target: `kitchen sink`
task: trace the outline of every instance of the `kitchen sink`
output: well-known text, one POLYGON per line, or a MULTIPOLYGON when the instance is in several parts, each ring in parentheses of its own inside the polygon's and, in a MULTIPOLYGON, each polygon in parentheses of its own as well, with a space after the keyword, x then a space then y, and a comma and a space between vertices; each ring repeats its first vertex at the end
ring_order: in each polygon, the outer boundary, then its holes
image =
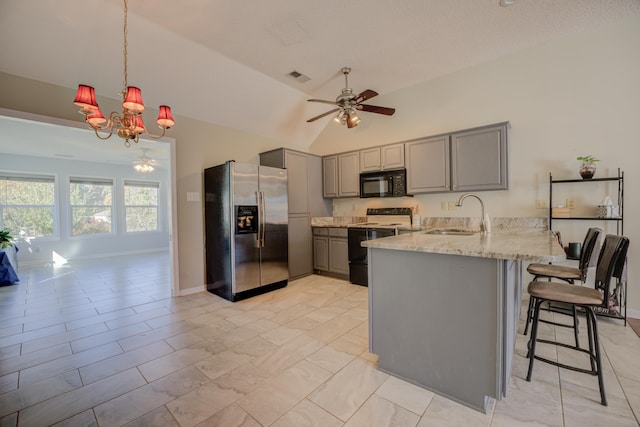
POLYGON ((466 229, 434 229, 425 231, 424 230, 424 234, 445 235, 473 235, 477 234, 477 231, 473 231, 466 229))

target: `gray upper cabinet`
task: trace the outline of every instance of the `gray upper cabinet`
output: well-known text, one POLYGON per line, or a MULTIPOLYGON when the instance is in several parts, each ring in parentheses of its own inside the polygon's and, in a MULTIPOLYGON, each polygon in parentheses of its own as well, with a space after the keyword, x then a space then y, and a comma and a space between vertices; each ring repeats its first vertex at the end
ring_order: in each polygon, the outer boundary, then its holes
POLYGON ((322 160, 323 166, 323 196, 326 198, 334 198, 338 197, 338 155, 324 156, 322 160))
POLYGON ((348 197, 359 197, 360 151, 357 151, 339 154, 323 157, 323 194, 325 198, 348 197))
POLYGON ((404 144, 399 144, 387 145, 368 149, 360 150, 360 172, 396 169, 403 168, 405 165, 404 144))
POLYGON ((450 164, 449 135, 440 136, 413 141, 405 143, 405 160, 407 167, 407 193, 409 194, 450 191, 450 164))
POLYGON ((360 193, 359 189, 360 159, 359 153, 357 150, 356 152, 344 153, 338 155, 338 197, 358 197, 360 193))
POLYGON ((496 125, 492 125, 451 134, 451 185, 453 191, 474 191, 508 189, 507 152, 507 129, 508 123, 503 123, 496 125))
POLYGON ((308 156, 304 154, 287 150, 285 153, 285 164, 290 178, 288 180, 288 194, 289 214, 305 213, 309 213, 308 190, 309 180, 307 171, 308 167, 307 162, 308 156))

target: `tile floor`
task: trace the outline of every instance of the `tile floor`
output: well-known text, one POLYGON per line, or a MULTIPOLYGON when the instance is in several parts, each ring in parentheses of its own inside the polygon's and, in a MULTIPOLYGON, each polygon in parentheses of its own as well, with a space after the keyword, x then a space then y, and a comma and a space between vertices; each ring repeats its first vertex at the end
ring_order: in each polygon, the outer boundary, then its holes
MULTIPOLYGON (((206 292, 179 298, 170 298, 167 253, 71 263, 61 268, 44 267, 20 268, 22 284, 0 287, 0 426, 123 426, 322 426, 503 426, 526 425, 581 426, 637 426, 640 415, 640 338, 618 321, 600 320, 609 407, 600 406, 596 379, 537 362, 532 383, 526 383, 525 337, 519 334, 509 397, 494 403, 492 413, 482 414, 376 370, 376 357, 368 352, 367 289, 338 280, 315 275, 291 282, 286 288, 234 304, 206 292)), ((571 340, 571 331, 543 324, 540 334, 571 340)), ((573 354, 547 346, 544 354, 565 361, 576 359, 573 354)))

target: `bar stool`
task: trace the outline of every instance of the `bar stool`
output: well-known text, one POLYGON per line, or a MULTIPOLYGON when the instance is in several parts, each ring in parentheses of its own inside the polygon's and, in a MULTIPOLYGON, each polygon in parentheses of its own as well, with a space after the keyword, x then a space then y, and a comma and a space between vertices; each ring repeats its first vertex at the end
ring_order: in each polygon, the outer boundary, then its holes
POLYGON ((606 235, 598 260, 595 279, 595 289, 566 283, 542 281, 532 281, 528 286, 528 291, 534 302, 534 309, 531 336, 528 344, 529 350, 529 366, 526 380, 531 381, 534 362, 536 359, 556 366, 580 372, 598 376, 598 379, 602 405, 607 406, 602 371, 597 321, 592 307, 607 305, 610 292, 610 284, 612 277, 622 278, 629 241, 626 237, 614 235, 606 235), (582 308, 586 314, 589 345, 589 350, 555 341, 537 339, 540 307, 543 302, 559 302, 582 308), (589 355, 591 368, 590 370, 564 364, 535 355, 536 342, 551 344, 583 352, 589 355))
MULTIPOLYGON (((584 283, 586 280, 588 270, 594 250, 600 237, 602 230, 594 227, 595 228, 589 228, 584 240, 578 267, 572 267, 549 264, 531 264, 527 267, 527 271, 534 276, 533 281, 537 281, 541 278, 558 279, 565 281, 571 284, 578 280, 584 283)), ((552 311, 573 316, 573 325, 569 325, 541 319, 539 321, 573 329, 576 346, 579 346, 578 331, 578 321, 575 305, 570 313, 557 307, 549 309, 552 311)), ((530 299, 527 312, 526 324, 524 334, 527 335, 529 325, 533 317, 533 300, 530 299)))

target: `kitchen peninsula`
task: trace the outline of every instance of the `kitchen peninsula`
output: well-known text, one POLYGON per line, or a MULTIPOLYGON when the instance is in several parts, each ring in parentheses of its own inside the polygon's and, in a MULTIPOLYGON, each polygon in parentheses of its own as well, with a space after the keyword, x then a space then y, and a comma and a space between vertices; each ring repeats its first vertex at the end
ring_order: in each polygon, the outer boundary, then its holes
POLYGON ((507 393, 522 296, 522 262, 557 262, 565 259, 565 253, 551 232, 539 230, 500 231, 486 235, 441 235, 419 232, 363 242, 362 246, 368 247, 369 267, 369 307, 370 351, 379 357, 378 368, 466 405, 486 413, 492 398, 499 400, 507 393))

